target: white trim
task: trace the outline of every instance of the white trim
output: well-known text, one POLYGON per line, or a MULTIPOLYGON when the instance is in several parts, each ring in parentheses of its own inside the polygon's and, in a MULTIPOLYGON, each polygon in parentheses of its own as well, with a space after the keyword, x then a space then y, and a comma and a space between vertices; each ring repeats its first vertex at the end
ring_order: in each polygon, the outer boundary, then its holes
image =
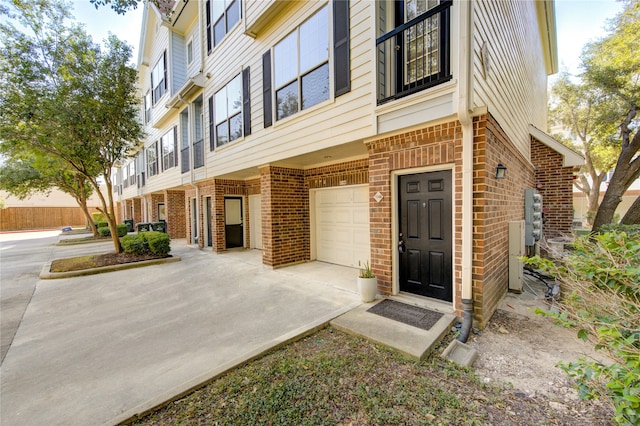
POLYGON ((399 263, 397 247, 397 241, 399 241, 398 230, 399 217, 398 212, 399 196, 398 181, 398 177, 411 174, 445 171, 451 171, 451 178, 452 188, 451 197, 452 215, 451 234, 452 242, 451 246, 452 266, 451 274, 452 296, 452 302, 442 301, 441 302, 454 306, 456 298, 456 278, 455 274, 456 256, 456 236, 455 232, 456 216, 455 198, 456 194, 455 187, 455 164, 449 163, 436 165, 396 170, 392 171, 390 179, 391 197, 391 245, 390 249, 392 254, 392 270, 391 295, 397 295, 400 293, 399 282, 399 263))
POLYGON ((581 166, 584 165, 585 161, 584 157, 580 154, 567 147, 543 131, 530 124, 529 127, 529 134, 534 138, 563 156, 563 167, 581 166))

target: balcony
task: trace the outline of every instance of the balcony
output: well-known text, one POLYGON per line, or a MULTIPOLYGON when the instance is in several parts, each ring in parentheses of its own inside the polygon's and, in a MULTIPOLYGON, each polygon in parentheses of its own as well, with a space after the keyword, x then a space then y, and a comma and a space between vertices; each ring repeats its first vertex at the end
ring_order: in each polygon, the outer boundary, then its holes
POLYGON ((450 70, 450 11, 453 0, 445 0, 438 5, 383 35, 376 40, 377 68, 377 103, 380 104, 403 97, 448 81, 452 78, 450 70))

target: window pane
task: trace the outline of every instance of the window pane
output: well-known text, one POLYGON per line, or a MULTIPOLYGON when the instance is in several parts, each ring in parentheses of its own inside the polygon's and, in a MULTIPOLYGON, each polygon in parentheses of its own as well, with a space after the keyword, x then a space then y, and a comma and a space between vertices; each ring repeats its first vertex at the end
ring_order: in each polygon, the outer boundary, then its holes
POLYGON ((287 86, 276 92, 277 112, 277 119, 281 119, 289 116, 297 112, 298 112, 298 89, 297 80, 287 86))
POLYGON ((220 16, 223 15, 225 8, 225 1, 223 0, 212 0, 211 3, 212 13, 211 17, 213 22, 217 21, 220 16))
POLYGON ((290 81, 296 77, 298 73, 297 64, 297 32, 294 31, 274 47, 274 74, 275 86, 278 87, 290 81))
POLYGON ((240 18, 239 4, 239 0, 236 0, 227 10, 227 25, 226 29, 228 33, 239 20, 240 18))
POLYGON ((232 141, 242 137, 242 114, 237 114, 229 119, 230 134, 229 141, 232 141))
POLYGON ((329 66, 327 62, 325 64, 302 77, 302 109, 305 109, 329 98, 329 66))
POLYGON ((224 16, 223 16, 215 23, 214 30, 214 45, 218 45, 224 37, 226 33, 225 22, 224 16))
POLYGON ((228 131, 228 124, 226 120, 225 122, 221 124, 216 127, 217 145, 217 146, 221 146, 226 144, 229 142, 228 131))
POLYGON ((329 38, 328 31, 328 14, 326 6, 300 26, 300 72, 303 73, 323 62, 328 59, 328 42, 329 38))
POLYGON ((227 110, 227 106, 226 87, 217 92, 214 96, 215 110, 215 120, 216 124, 227 119, 228 115, 227 110))
POLYGON ((242 107, 242 84, 241 75, 239 75, 231 81, 227 86, 227 97, 228 107, 227 114, 232 115, 240 111, 242 107))

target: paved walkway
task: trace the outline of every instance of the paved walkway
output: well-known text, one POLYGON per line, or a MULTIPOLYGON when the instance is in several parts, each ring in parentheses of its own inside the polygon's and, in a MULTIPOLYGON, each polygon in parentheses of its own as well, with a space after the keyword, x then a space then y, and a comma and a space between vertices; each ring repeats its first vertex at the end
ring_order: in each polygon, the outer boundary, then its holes
MULTIPOLYGON (((42 261, 98 250, 110 251, 109 244, 56 247, 49 253, 41 253, 36 266, 29 256, 13 257, 12 262, 27 262, 35 271, 25 279, 34 278, 30 288, 35 287, 0 369, 0 422, 3 426, 22 425, 89 425, 114 424, 151 407, 279 344, 317 327, 360 304, 355 288, 357 270, 312 262, 278 270, 271 270, 261 265, 259 251, 234 252, 218 255, 187 246, 184 240, 172 240, 172 253, 182 258, 181 262, 89 276, 54 280, 37 280, 42 261)), ((10 251, 5 238, 2 248, 10 251)), ((3 252, 2 268, 7 257, 3 252)))

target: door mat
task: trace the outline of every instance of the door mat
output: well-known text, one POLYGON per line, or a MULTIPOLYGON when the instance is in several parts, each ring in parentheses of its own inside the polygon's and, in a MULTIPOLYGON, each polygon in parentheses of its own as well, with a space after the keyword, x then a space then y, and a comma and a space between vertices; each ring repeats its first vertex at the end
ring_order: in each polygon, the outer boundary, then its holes
POLYGON ((384 299, 366 311, 375 314, 409 325, 425 330, 428 330, 444 315, 441 313, 388 299, 384 299))

